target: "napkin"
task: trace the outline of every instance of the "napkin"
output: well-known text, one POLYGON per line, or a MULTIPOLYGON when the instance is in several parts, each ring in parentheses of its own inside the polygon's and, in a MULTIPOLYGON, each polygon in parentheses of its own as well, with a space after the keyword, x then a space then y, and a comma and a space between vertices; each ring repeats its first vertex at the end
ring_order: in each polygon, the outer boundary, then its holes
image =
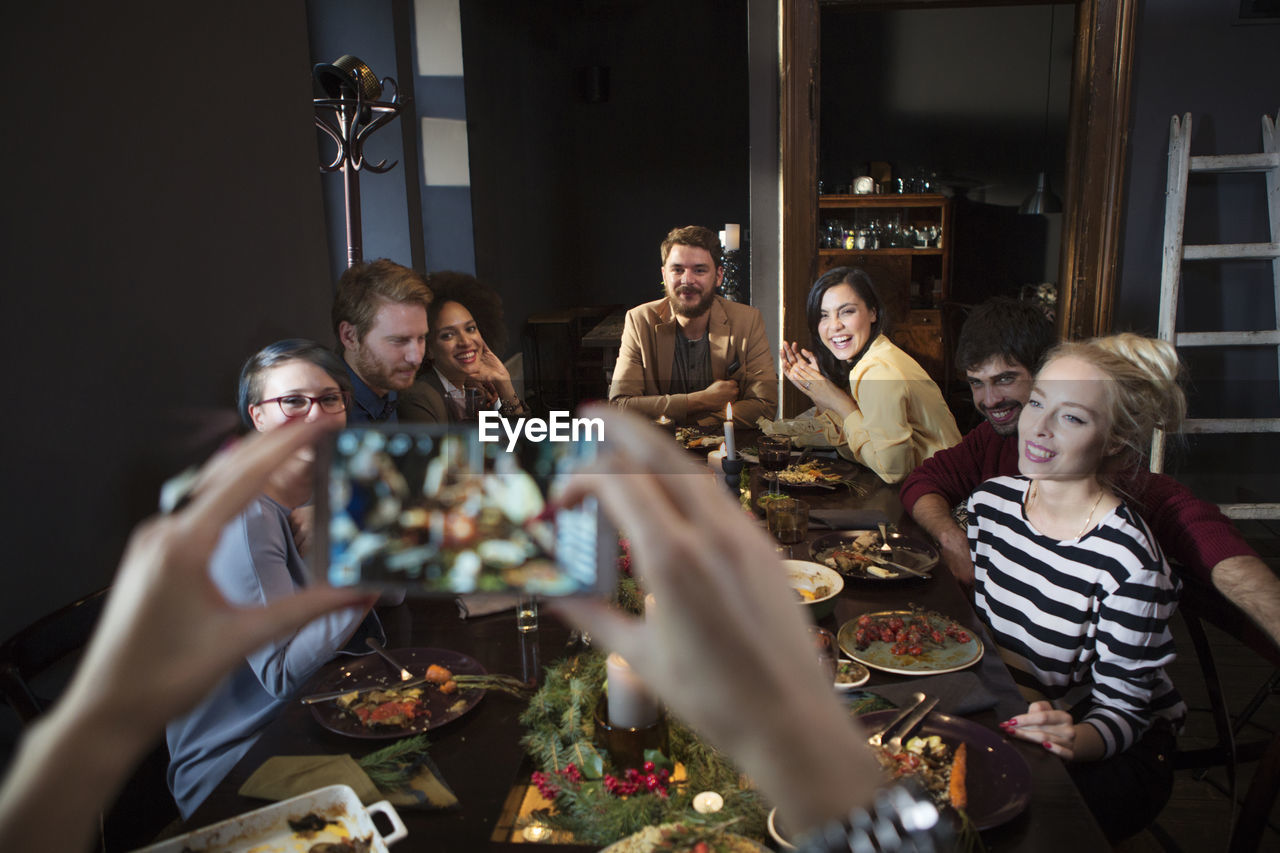
POLYGON ((983 685, 973 672, 958 672, 915 679, 893 684, 885 684, 867 688, 869 692, 876 694, 900 707, 910 703, 912 694, 919 692, 939 699, 937 711, 959 716, 969 715, 995 707, 997 703, 997 697, 983 685))
POLYGON ((333 784, 348 784, 366 805, 385 799, 398 806, 428 809, 455 808, 458 804, 457 797, 440 776, 438 769, 427 755, 423 754, 415 758, 415 770, 406 788, 386 793, 378 788, 354 759, 348 755, 278 756, 267 759, 240 788, 238 792, 242 796, 280 801, 333 784))
POLYGON ((461 619, 475 618, 514 609, 517 603, 517 596, 491 595, 468 595, 456 597, 456 602, 461 619))

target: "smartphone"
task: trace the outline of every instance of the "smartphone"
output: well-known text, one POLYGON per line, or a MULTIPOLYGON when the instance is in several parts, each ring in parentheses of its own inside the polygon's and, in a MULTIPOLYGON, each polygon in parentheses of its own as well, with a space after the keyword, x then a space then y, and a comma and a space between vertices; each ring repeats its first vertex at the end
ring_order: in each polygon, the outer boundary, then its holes
POLYGON ((522 438, 509 448, 507 442, 482 442, 476 428, 431 424, 371 424, 345 428, 321 449, 317 466, 323 481, 317 485, 316 545, 311 556, 312 571, 332 585, 404 590, 407 594, 432 595, 527 593, 548 596, 613 594, 618 548, 617 535, 592 497, 571 508, 555 507, 549 497, 556 482, 599 453, 599 441, 534 441, 522 438))

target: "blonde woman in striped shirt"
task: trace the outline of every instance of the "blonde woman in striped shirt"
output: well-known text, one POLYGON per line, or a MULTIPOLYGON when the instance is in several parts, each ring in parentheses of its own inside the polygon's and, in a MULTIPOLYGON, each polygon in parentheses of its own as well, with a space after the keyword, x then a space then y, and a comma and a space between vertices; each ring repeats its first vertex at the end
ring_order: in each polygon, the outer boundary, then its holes
POLYGON ((1124 498, 1123 471, 1135 470, 1155 428, 1176 432, 1185 413, 1185 400, 1178 385, 1179 363, 1171 345, 1129 334, 1058 346, 1046 359, 1018 423, 1020 477, 998 477, 982 485, 970 499, 969 544, 975 567, 975 604, 1030 705, 1027 711, 1001 724, 1007 735, 1037 743, 1064 760, 1099 823, 1113 841, 1138 832, 1157 816, 1171 793, 1174 735, 1186 709, 1163 669, 1175 658, 1167 622, 1176 607, 1179 586, 1147 526, 1124 498))

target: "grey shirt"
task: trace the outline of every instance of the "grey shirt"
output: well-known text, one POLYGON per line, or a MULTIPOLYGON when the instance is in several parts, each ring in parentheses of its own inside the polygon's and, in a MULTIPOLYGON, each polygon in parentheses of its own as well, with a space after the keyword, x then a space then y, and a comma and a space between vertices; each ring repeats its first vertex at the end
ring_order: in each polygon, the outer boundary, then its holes
MULTIPOLYGON (((195 710, 169 723, 166 733, 171 759, 167 775, 169 786, 185 820, 257 740, 262 728, 276 716, 287 701, 317 670, 347 646, 368 653, 362 641, 366 632, 385 640, 377 615, 370 613, 366 622, 360 609, 348 608, 319 617, 290 636, 256 649, 195 710)), ((257 607, 292 594, 306 583, 305 564, 294 544, 287 508, 262 494, 225 528, 210 563, 210 577, 230 604, 257 607)))
POLYGON ((669 394, 692 393, 703 390, 712 384, 713 378, 711 369, 709 340, 706 334, 696 340, 688 340, 681 332, 675 335, 675 348, 670 389, 669 394))

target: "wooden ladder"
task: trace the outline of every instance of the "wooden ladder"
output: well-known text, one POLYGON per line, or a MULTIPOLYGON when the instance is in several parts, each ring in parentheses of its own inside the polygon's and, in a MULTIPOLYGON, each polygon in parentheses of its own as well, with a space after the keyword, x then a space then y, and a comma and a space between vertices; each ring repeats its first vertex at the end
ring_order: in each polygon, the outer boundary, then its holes
MULTIPOLYGON (((1203 156, 1190 156, 1191 113, 1171 118, 1158 336, 1178 347, 1276 346, 1280 358, 1280 150, 1277 146, 1276 119, 1262 115, 1263 152, 1258 154, 1203 156), (1275 329, 1252 331, 1176 332, 1176 322, 1183 260, 1271 259, 1275 308, 1275 329), (1209 173, 1260 172, 1265 174, 1270 239, 1268 243, 1184 245, 1183 234, 1188 177, 1191 172, 1209 173)), ((1213 419, 1187 419, 1184 429, 1189 433, 1212 434, 1237 433, 1280 433, 1280 418, 1221 418, 1213 419)), ((1235 519, 1280 519, 1280 503, 1222 504, 1224 514, 1235 519)), ((1165 434, 1158 431, 1153 439, 1150 468, 1158 474, 1163 468, 1165 434)))

